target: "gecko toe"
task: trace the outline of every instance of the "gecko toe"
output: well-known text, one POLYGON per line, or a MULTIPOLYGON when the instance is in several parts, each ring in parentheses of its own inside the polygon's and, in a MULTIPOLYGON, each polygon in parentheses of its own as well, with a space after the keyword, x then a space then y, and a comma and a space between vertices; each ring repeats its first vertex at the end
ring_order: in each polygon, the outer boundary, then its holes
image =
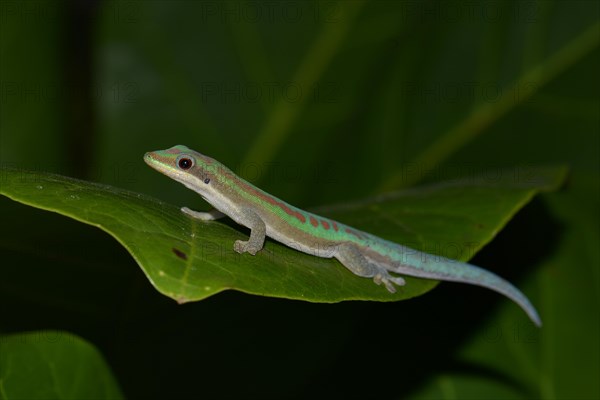
POLYGON ((406 282, 402 277, 389 277, 388 279, 394 283, 399 286, 403 286, 407 283, 406 282))
POLYGON ((386 279, 383 281, 387 289, 390 293, 395 293, 396 291, 396 289, 392 283, 387 279, 386 279))
POLYGON ((234 251, 241 254, 245 252, 246 250, 246 242, 240 240, 236 240, 234 243, 234 251))

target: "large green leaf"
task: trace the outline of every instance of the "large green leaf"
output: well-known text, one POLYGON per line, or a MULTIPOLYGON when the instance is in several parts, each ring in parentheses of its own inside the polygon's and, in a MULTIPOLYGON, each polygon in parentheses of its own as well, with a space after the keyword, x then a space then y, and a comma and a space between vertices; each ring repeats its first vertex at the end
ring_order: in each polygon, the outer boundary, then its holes
POLYGON ((41 331, 0 336, 0 399, 114 399, 123 398, 118 385, 102 356, 93 346, 75 335, 59 331, 41 331))
MULTIPOLYGON (((180 302, 199 300, 226 289, 234 289, 249 293, 321 302, 332 302, 351 299, 389 301, 408 298, 427 292, 437 281, 412 278, 407 279, 407 285, 393 295, 370 280, 354 276, 335 260, 318 258, 298 252, 270 240, 258 255, 238 254, 233 251, 233 242, 247 235, 221 222, 204 222, 193 219, 182 213, 178 207, 147 196, 104 185, 48 174, 4 169, 0 193, 22 203, 56 212, 102 229, 117 239, 133 256, 158 291, 180 302)), ((564 168, 504 171, 483 177, 451 182, 395 193, 361 202, 319 210, 325 215, 392 240, 426 251, 463 260, 467 260, 496 234, 516 212, 538 191, 555 188, 564 179, 564 168)))

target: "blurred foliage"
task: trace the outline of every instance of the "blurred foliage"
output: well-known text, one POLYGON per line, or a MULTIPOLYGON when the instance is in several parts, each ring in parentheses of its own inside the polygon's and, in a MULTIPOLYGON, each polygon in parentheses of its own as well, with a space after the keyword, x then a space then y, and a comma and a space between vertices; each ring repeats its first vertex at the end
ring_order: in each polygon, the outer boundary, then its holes
POLYGON ((72 334, 56 331, 43 331, 0 336, 0 393, 3 399, 32 399, 36 398, 59 399, 118 399, 123 397, 115 380, 102 357, 93 346, 72 334))
POLYGON ((143 165, 143 152, 182 143, 214 157, 272 193, 302 207, 347 201, 399 188, 512 168, 567 163, 572 171, 565 189, 529 204, 472 262, 501 273, 521 287, 539 308, 545 325, 540 331, 516 322, 520 311, 491 292, 446 283, 416 300, 390 304, 349 302, 333 305, 320 305, 226 293, 182 307, 155 292, 125 250, 102 231, 1 198, 0 333, 53 329, 73 332, 99 347, 127 397, 219 397, 300 398, 322 396, 409 398, 599 398, 600 363, 598 305, 600 253, 599 244, 600 52, 600 4, 592 1, 338 1, 310 1, 64 2, 0 1, 0 164, 77 176, 156 196, 170 203, 202 209, 198 197, 143 165))

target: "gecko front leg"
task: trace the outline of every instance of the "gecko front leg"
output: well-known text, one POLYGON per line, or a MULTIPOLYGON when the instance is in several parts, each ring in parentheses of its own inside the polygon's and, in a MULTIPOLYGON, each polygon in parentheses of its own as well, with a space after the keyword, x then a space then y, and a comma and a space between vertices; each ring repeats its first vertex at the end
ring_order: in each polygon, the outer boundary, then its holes
POLYGON ((266 235, 266 226, 263 220, 253 211, 249 209, 244 209, 243 212, 245 218, 244 225, 251 229, 249 240, 245 241, 240 240, 236 240, 234 244, 234 250, 240 254, 246 252, 254 255, 263 248, 266 235))
POLYGON ((216 209, 212 209, 211 211, 207 212, 201 212, 192 210, 187 207, 182 207, 181 210, 182 212, 191 216, 194 218, 199 219, 205 221, 210 221, 219 219, 225 217, 226 215, 220 211, 216 209))

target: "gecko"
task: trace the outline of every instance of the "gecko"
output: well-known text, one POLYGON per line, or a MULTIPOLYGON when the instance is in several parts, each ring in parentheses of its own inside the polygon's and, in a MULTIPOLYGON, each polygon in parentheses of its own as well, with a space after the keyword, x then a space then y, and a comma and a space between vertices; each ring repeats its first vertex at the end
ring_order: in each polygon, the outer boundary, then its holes
POLYGON ((504 295, 518 304, 538 328, 542 324, 538 313, 526 296, 512 284, 494 273, 471 264, 419 251, 384 239, 341 223, 298 208, 260 189, 237 175, 224 165, 216 160, 182 145, 177 145, 169 149, 147 152, 143 159, 150 167, 182 184, 197 193, 214 208, 208 212, 201 212, 182 207, 182 212, 198 220, 211 221, 227 216, 237 223, 251 229, 248 240, 236 240, 233 245, 233 251, 254 255, 262 249, 267 236, 298 251, 325 258, 334 258, 355 275, 372 279, 376 284, 385 286, 390 293, 396 292, 396 286, 406 285, 402 275, 435 280, 460 282, 484 287, 504 295))

